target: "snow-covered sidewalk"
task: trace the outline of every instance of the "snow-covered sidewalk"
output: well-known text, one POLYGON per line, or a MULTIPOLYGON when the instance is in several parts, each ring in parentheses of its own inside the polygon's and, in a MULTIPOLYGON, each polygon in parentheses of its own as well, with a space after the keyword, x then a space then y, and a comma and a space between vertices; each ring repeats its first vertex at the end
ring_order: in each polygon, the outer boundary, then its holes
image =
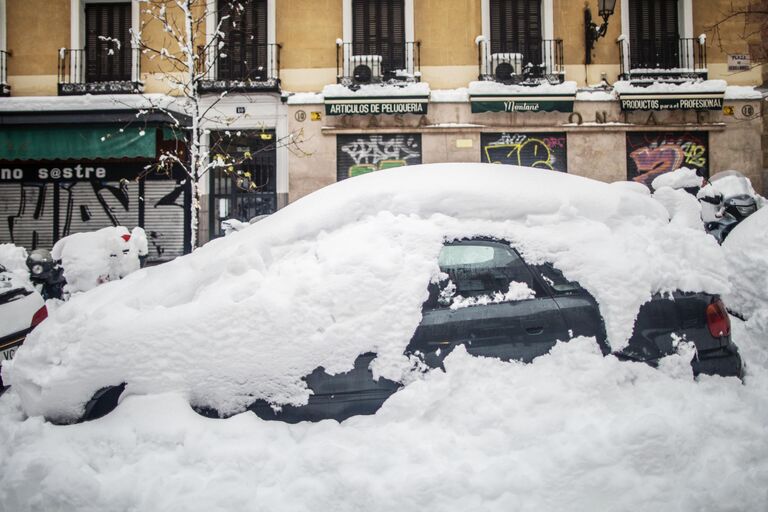
POLYGON ((447 359, 447 373, 435 372, 393 396, 375 417, 356 417, 346 422, 290 425, 263 421, 248 412, 223 421, 199 417, 179 395, 129 397, 111 415, 88 424, 58 427, 36 418, 24 420, 13 389, 0 397, 0 500, 4 510, 141 511, 324 510, 765 510, 768 500, 768 312, 747 324, 734 320, 735 334, 750 370, 745 381, 702 376, 696 382, 672 360, 665 373, 638 363, 623 363, 603 355, 589 338, 559 345, 551 354, 526 365, 474 358, 459 349, 447 359))

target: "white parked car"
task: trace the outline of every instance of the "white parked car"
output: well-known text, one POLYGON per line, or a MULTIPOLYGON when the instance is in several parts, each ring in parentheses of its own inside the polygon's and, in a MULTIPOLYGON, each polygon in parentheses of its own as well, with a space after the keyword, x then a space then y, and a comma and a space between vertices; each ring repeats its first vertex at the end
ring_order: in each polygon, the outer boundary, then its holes
MULTIPOLYGON (((19 277, 8 271, 0 264, 0 362, 12 359, 29 332, 47 317, 47 310, 42 296, 30 286, 22 281, 19 277)), ((0 388, 2 384, 2 374, 0 370, 0 388)))

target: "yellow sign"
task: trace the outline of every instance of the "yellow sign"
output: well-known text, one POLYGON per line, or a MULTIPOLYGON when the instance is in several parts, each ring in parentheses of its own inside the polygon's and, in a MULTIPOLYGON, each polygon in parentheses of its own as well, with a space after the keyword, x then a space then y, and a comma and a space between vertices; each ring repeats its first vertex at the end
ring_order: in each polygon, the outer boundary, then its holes
POLYGON ((723 109, 723 114, 727 116, 733 116, 734 114, 734 110, 733 106, 724 106, 723 109))
POLYGON ((310 117, 311 115, 311 121, 320 121, 322 118, 322 112, 311 112, 310 117))

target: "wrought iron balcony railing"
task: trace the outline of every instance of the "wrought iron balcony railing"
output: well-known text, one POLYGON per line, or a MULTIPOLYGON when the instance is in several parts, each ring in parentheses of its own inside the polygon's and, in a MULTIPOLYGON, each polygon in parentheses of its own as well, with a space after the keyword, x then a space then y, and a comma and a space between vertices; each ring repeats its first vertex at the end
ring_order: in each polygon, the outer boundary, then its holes
POLYGON ((337 46, 337 82, 346 85, 392 82, 416 82, 420 80, 420 42, 408 42, 400 43, 378 42, 363 44, 344 42, 338 41, 337 46))
POLYGON ((618 42, 620 53, 621 79, 637 82, 643 82, 666 81, 674 83, 695 79, 707 79, 707 61, 706 40, 702 38, 656 39, 644 39, 636 41, 632 46, 626 38, 620 38, 618 42))
POLYGON ((200 92, 212 92, 235 91, 243 92, 278 91, 280 86, 279 72, 280 68, 280 44, 243 43, 231 42, 221 45, 214 41, 210 44, 198 47, 198 70, 204 77, 199 83, 200 92))
POLYGON ((545 83, 562 83, 565 75, 563 56, 563 40, 536 40, 506 48, 500 48, 483 38, 478 38, 478 54, 479 80, 533 86, 545 83))
POLYGON ((114 94, 137 93, 142 91, 143 85, 140 79, 141 50, 137 48, 128 48, 92 51, 88 49, 69 49, 63 48, 59 51, 58 68, 58 95, 105 94, 114 94))
POLYGON ((10 87, 8 83, 7 70, 7 59, 9 55, 9 52, 0 49, 0 96, 10 96, 10 87))

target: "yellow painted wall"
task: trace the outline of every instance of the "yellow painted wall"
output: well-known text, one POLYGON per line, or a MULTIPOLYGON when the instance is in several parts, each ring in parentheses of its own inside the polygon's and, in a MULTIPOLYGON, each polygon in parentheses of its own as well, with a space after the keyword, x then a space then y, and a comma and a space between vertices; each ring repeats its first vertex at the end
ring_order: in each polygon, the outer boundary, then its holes
POLYGON ((57 57, 59 48, 69 46, 70 38, 70 0, 8 0, 6 5, 7 23, 7 49, 14 54, 8 61, 8 74, 13 75, 55 75, 57 71, 57 57))
MULTIPOLYGON (((323 85, 336 82, 336 39, 343 36, 342 0, 276 0, 277 42, 282 44, 281 59, 281 75, 284 89, 294 91, 319 91, 323 85)), ((435 89, 461 87, 477 77, 477 47, 474 40, 482 31, 481 0, 414 0, 414 39, 421 42, 421 66, 423 79, 435 89)), ((7 0, 7 32, 8 48, 13 54, 8 63, 8 72, 14 95, 37 94, 54 94, 59 48, 70 46, 70 0, 7 0)), ((610 19, 606 36, 596 43, 591 67, 584 66, 584 6, 590 7, 596 22, 603 21, 597 17, 598 0, 553 0, 554 38, 563 40, 567 79, 583 84, 598 83, 603 72, 611 83, 619 74, 619 50, 615 40, 621 33, 621 0, 617 0, 616 11, 610 19)), ((743 37, 743 20, 738 19, 723 25, 718 35, 712 30, 715 23, 726 16, 732 0, 693 0, 695 34, 708 33, 708 59, 711 78, 724 78, 734 84, 762 84, 762 68, 748 73, 731 74, 726 70, 727 53, 751 53, 757 57, 766 46, 759 34, 743 37)), ((173 70, 173 65, 149 54, 142 56, 142 75, 149 92, 168 92, 162 73, 173 70)), ((142 14, 143 34, 149 45, 177 50, 158 22, 153 22, 147 14, 142 14)), ((204 42, 205 23, 199 23, 200 45, 204 42)), ((749 0, 733 0, 736 8, 749 0)), ((204 0, 197 7, 202 8, 204 0)))
POLYGON ((341 0, 277 0, 276 41, 283 44, 281 55, 281 69, 319 69, 336 67, 336 39, 343 37, 343 16, 341 0))

